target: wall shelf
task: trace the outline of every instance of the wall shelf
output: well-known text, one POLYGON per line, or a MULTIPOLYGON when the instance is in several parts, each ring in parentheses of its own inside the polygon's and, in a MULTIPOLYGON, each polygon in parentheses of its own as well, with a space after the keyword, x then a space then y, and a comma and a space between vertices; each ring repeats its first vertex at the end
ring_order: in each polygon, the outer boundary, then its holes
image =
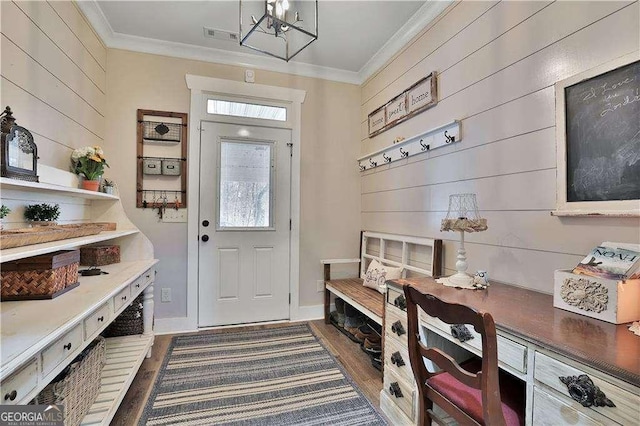
POLYGON ((368 170, 377 167, 418 154, 430 151, 443 146, 462 141, 460 122, 457 119, 452 122, 406 139, 402 141, 373 152, 358 158, 360 171, 368 170))
POLYGON ((31 192, 54 192, 60 194, 92 200, 118 200, 119 196, 94 191, 90 191, 82 189, 46 183, 32 182, 16 180, 2 177, 0 180, 0 189, 5 190, 15 190, 31 192))
POLYGON ((80 246, 113 239, 141 232, 137 229, 126 229, 128 230, 104 231, 100 232, 99 234, 50 242, 0 250, 0 262, 7 262, 62 250, 76 248, 80 246))

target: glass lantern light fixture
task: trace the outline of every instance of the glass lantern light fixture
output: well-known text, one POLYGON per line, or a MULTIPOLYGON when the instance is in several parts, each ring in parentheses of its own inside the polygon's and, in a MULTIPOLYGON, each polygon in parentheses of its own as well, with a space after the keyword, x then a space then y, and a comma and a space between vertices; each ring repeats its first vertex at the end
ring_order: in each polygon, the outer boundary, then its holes
POLYGON ((317 20, 318 6, 317 0, 240 0, 240 45, 283 60, 288 62, 314 41, 318 38, 318 24, 317 20))
POLYGON ((32 134, 25 128, 15 124, 15 119, 12 114, 11 108, 7 106, 4 111, 0 114, 1 118, 0 124, 1 132, 0 138, 1 146, 0 154, 1 168, 1 176, 15 179, 38 182, 37 169, 37 147, 34 142, 32 134))
POLYGON ((459 232, 460 236, 460 244, 457 253, 456 270, 456 274, 436 280, 437 282, 447 286, 471 289, 475 289, 479 288, 474 282, 474 277, 465 272, 468 267, 466 259, 466 251, 464 247, 464 232, 479 232, 487 230, 487 220, 480 217, 475 194, 469 193, 464 194, 453 194, 449 196, 449 205, 447 215, 441 222, 441 231, 450 231, 459 232))

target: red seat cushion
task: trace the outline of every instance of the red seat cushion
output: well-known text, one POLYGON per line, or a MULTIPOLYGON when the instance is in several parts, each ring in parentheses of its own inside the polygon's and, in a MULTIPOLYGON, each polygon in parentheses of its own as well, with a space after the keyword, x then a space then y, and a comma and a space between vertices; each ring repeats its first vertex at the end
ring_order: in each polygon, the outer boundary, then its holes
MULTIPOLYGON (((476 421, 483 425, 482 395, 480 390, 466 386, 448 373, 444 372, 427 380, 427 384, 465 412, 476 421)), ((526 384, 505 372, 500 371, 499 379, 503 414, 507 425, 524 425, 526 384)), ((469 371, 475 373, 481 370, 481 360, 475 360, 460 366, 469 371)))

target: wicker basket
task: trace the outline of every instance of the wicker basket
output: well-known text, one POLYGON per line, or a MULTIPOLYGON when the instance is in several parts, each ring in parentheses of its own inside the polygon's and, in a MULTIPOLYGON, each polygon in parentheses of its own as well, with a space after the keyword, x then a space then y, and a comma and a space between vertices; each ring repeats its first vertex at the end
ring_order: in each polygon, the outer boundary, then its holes
POLYGON ((0 234, 0 249, 6 249, 61 240, 98 234, 103 230, 101 226, 97 226, 90 224, 70 224, 66 225, 62 225, 16 229, 12 230, 3 230, 0 234))
POLYGON ((102 245, 100 246, 80 247, 80 264, 88 266, 102 266, 120 262, 120 245, 102 245))
POLYGON ((113 337, 133 335, 141 334, 144 332, 143 317, 143 296, 142 294, 135 298, 132 304, 128 307, 108 326, 104 332, 104 337, 113 337))
POLYGON ((1 290, 1 296, 2 300, 52 299, 78 285, 78 263, 80 259, 79 249, 69 251, 60 251, 44 255, 3 263, 1 275, 2 279, 1 290))
POLYGON ((89 345, 75 360, 35 397, 31 403, 42 405, 63 404, 65 417, 65 426, 79 426, 100 392, 101 372, 105 362, 105 339, 100 336, 89 345))

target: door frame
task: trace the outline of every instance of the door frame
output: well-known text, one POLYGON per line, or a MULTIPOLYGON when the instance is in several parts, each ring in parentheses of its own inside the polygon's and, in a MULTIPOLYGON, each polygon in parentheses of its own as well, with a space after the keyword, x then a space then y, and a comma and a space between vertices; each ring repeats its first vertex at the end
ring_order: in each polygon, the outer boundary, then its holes
POLYGON ((214 121, 206 111, 206 96, 213 94, 228 97, 242 96, 260 100, 281 102, 289 104, 290 117, 284 127, 291 130, 291 141, 293 145, 291 167, 291 218, 292 224, 290 238, 290 269, 289 267, 291 301, 290 306, 290 322, 300 318, 299 301, 300 190, 301 107, 307 91, 282 87, 265 85, 187 74, 185 77, 187 86, 191 93, 189 122, 188 171, 187 200, 188 204, 187 243, 187 321, 186 328, 194 330, 198 328, 198 259, 199 241, 200 149, 201 145, 200 130, 200 121, 214 121))

